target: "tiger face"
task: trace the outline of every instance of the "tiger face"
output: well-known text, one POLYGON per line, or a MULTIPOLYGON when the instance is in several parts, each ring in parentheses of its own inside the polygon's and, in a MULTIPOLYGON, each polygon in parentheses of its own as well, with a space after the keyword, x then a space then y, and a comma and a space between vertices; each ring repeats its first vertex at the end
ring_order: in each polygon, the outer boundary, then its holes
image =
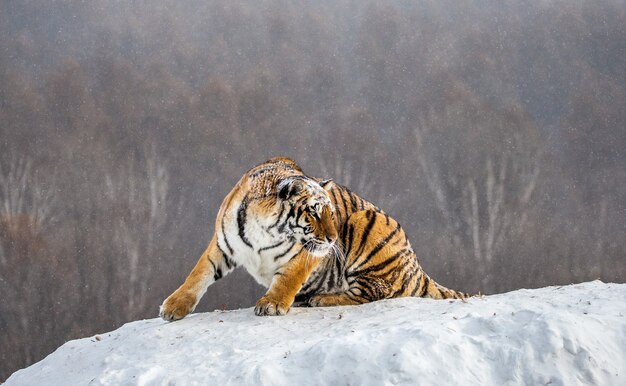
POLYGON ((289 208, 288 214, 282 230, 287 233, 289 237, 302 244, 313 256, 322 257, 328 254, 333 247, 338 235, 334 220, 334 213, 335 209, 326 190, 330 188, 331 180, 319 182, 306 177, 298 176, 285 179, 278 186, 278 198, 284 202, 289 208))

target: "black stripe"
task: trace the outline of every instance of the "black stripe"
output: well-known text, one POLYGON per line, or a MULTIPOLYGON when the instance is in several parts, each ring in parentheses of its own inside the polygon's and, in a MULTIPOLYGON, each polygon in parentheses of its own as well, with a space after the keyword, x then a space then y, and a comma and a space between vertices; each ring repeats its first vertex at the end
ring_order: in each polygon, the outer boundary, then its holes
POLYGON ((402 255, 404 254, 405 250, 400 250, 395 254, 391 256, 384 261, 380 263, 370 267, 368 267, 362 270, 356 270, 359 268, 367 261, 367 259, 361 264, 352 270, 350 266, 349 269, 351 273, 356 274, 362 275, 378 271, 386 266, 402 255))
POLYGON ((223 238, 227 248, 231 255, 233 254, 233 250, 230 244, 227 239, 224 224, 224 217, 223 215, 221 222, 221 227, 223 238))
POLYGON ((252 245, 245 235, 245 226, 247 214, 248 199, 246 195, 242 201, 239 207, 237 214, 238 232, 239 236, 245 244, 252 248, 252 245))
POLYGON ((347 240, 344 243, 345 249, 346 247, 345 255, 348 256, 348 254, 351 250, 354 236, 354 228, 353 224, 349 224, 348 227, 349 227, 348 236, 347 240))
POLYGON ((266 250, 270 249, 275 248, 283 244, 285 242, 283 241, 277 243, 276 244, 261 248, 256 252, 259 253, 260 253, 266 250))
POLYGON ((320 285, 325 277, 324 272, 319 272, 319 273, 314 279, 314 280, 308 283, 305 290, 304 295, 309 295, 315 293, 320 289, 320 285))
POLYGON ((340 195, 343 205, 346 218, 347 218, 350 212, 348 211, 348 207, 345 199, 343 195, 344 192, 345 194, 345 189, 344 191, 340 191, 340 195))
POLYGON ((289 261, 290 261, 300 254, 300 253, 305 249, 303 245, 290 259, 289 261))
POLYGON ((283 222, 282 222, 278 228, 278 231, 279 233, 283 233, 285 229, 289 222, 289 219, 293 217, 295 213, 295 207, 291 206, 289 211, 283 222))
POLYGON ((300 289, 297 295, 296 294, 296 299, 300 297, 307 297, 311 292, 309 289, 311 283, 309 281, 311 278, 311 276, 309 276, 303 285, 300 289))
MULTIPOLYGON (((329 271, 328 279, 326 282, 326 288, 332 288, 334 287, 333 283, 335 278, 336 263, 336 260, 333 260, 332 263, 331 267, 329 269, 330 273, 329 271)), ((337 259, 336 256, 335 259, 337 259)))
MULTIPOLYGON (((345 225, 344 223, 341 229, 341 234, 340 239, 341 237, 341 242, 344 248, 346 247, 346 238, 347 234, 348 224, 346 223, 345 225)), ((344 255, 346 251, 344 249, 344 255)))
POLYGON ((227 256, 223 249, 222 249, 220 245, 219 238, 215 238, 217 239, 216 241, 216 245, 221 254, 225 257, 227 256))
POLYGON ((223 277, 223 274, 221 268, 218 267, 216 271, 215 270, 214 279, 216 281, 223 277))
POLYGON ((212 266, 214 273, 214 280, 217 280, 216 275, 217 277, 217 268, 214 262, 207 256, 207 260, 209 261, 212 266))
POLYGON ((233 254, 233 250, 226 236, 225 228, 224 223, 225 215, 229 208, 234 197, 234 195, 232 192, 227 196, 227 200, 223 206, 224 210, 223 209, 223 214, 221 220, 221 227, 224 240, 227 248, 231 255, 233 254))
MULTIPOLYGON (((371 251, 368 255, 360 264, 353 268, 355 269, 355 270, 362 266, 364 263, 368 261, 382 249, 400 229, 398 225, 386 238, 377 244, 375 248, 371 250, 371 251)), ((359 260, 357 259, 356 258, 355 263, 359 260)))
POLYGON ((228 256, 224 255, 224 260, 228 269, 230 269, 237 266, 237 264, 230 258, 228 256))
POLYGON ((285 256, 293 247, 295 243, 295 241, 292 241, 292 242, 287 249, 287 250, 282 253, 281 254, 274 257, 274 261, 276 261, 285 256))
POLYGON ((352 210, 353 211, 357 211, 358 208, 357 203, 355 198, 355 194, 351 191, 348 191, 348 194, 350 199, 352 210))
POLYGON ((358 288, 360 289, 362 294, 366 296, 361 296, 362 298, 371 301, 378 300, 380 299, 375 299, 374 293, 374 289, 369 285, 371 284, 368 278, 360 277, 356 279, 356 281, 359 286, 358 288))
POLYGON ((420 276, 416 281, 416 283, 414 288, 411 292, 410 296, 412 297, 415 296, 416 293, 420 286, 422 277, 423 275, 423 271, 420 269, 418 269, 419 274, 420 272, 420 276))
POLYGON ((354 296, 360 296, 354 293, 355 288, 353 287, 350 288, 345 292, 351 294, 354 296))
POLYGON ((268 227, 267 230, 269 230, 277 226, 279 223, 281 219, 282 215, 284 211, 284 205, 281 204, 281 208, 277 218, 276 222, 268 227))
POLYGON ((341 216, 341 213, 338 207, 338 200, 335 193, 336 189, 336 188, 332 187, 331 192, 333 199, 334 203, 333 204, 335 208, 337 214, 339 218, 339 222, 341 223, 341 220, 343 216, 341 216))
POLYGON ((304 214, 304 210, 300 207, 298 207, 296 215, 295 220, 296 225, 299 225, 299 221, 303 214, 304 214))
MULTIPOLYGON (((358 295, 353 292, 354 288, 350 288, 349 290, 345 292, 346 295, 353 300, 362 303, 367 301, 369 300, 360 295, 358 295)), ((363 293, 362 289, 361 292, 362 293, 363 293)))
POLYGON ((291 206, 286 218, 288 219, 294 216, 295 212, 295 206, 291 206))
POLYGON ((230 269, 235 266, 237 265, 224 251, 221 247, 218 239, 216 243, 218 249, 222 255, 226 264, 227 268, 230 269))
MULTIPOLYGON (((258 170, 251 174, 250 177, 253 178, 260 176, 262 174, 266 173, 266 172, 275 170, 277 167, 277 163, 272 163, 262 167, 258 170)), ((280 163, 280 165, 292 170, 294 169, 290 166, 286 164, 280 163)))
POLYGON ((359 206, 360 210, 364 210, 364 201, 361 197, 357 196, 356 196, 359 201, 359 206))
POLYGON ((390 272, 390 276, 386 279, 393 285, 401 274, 404 275, 406 274, 405 270, 406 266, 399 266, 401 267, 395 269, 390 272))
POLYGON ((423 279, 424 277, 424 286, 422 290, 418 296, 421 297, 422 297, 427 293, 428 289, 429 281, 430 281, 427 275, 424 274, 423 279))
POLYGON ((274 168, 274 165, 270 165, 272 166, 266 166, 258 170, 250 175, 251 178, 254 178, 259 176, 259 175, 264 173, 274 168))
POLYGON ((405 237, 404 239, 400 238, 399 238, 390 245, 395 246, 396 246, 403 242, 404 240, 404 242, 401 247, 401 248, 406 249, 408 249, 408 239, 405 237))
POLYGON ((339 256, 335 255, 335 259, 337 262, 337 270, 338 268, 337 275, 339 279, 345 271, 345 268, 347 261, 345 253, 343 256, 339 256))
POLYGON ((360 243, 356 253, 358 255, 360 254, 365 246, 367 239, 376 220, 376 216, 372 215, 372 211, 367 211, 366 213, 366 217, 370 219, 362 234, 360 243))
POLYGON ((418 270, 414 269, 412 270, 411 270, 407 278, 405 274, 405 276, 403 279, 403 284, 399 292, 400 295, 403 295, 408 286, 418 270))

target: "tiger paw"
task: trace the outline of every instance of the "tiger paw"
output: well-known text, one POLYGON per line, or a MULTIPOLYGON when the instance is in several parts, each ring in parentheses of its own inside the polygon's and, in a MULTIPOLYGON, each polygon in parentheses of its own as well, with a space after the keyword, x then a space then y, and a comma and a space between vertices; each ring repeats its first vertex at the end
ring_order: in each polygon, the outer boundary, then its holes
POLYGON ((324 302, 325 296, 321 295, 315 295, 308 299, 307 304, 310 307, 323 307, 327 305, 325 301, 324 302))
POLYGON ((159 316, 167 321, 175 321, 183 318, 191 312, 192 312, 195 307, 196 299, 194 295, 189 293, 181 293, 175 292, 166 299, 160 307, 159 316))
POLYGON ((266 295, 257 301, 255 308, 255 314, 259 316, 269 316, 284 315, 290 310, 290 305, 285 302, 273 299, 266 295))
POLYGON ((339 294, 324 294, 312 296, 307 302, 308 306, 313 307, 324 307, 335 306, 348 305, 359 304, 351 299, 344 293, 339 294))

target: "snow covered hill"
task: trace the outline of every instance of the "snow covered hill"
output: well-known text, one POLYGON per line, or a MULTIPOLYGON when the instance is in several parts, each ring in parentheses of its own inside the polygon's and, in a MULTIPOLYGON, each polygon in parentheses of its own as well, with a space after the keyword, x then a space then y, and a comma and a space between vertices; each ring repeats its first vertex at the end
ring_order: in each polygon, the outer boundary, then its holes
POLYGON ((251 309, 195 314, 173 324, 153 319, 130 323, 113 332, 68 342, 39 363, 15 373, 7 380, 6 385, 132 385, 253 384, 281 385, 414 384, 428 385, 581 384, 626 385, 626 284, 606 284, 596 281, 576 285, 517 291, 470 300, 466 303, 413 298, 393 299, 360 306, 328 308, 295 308, 284 317, 256 317, 251 309))

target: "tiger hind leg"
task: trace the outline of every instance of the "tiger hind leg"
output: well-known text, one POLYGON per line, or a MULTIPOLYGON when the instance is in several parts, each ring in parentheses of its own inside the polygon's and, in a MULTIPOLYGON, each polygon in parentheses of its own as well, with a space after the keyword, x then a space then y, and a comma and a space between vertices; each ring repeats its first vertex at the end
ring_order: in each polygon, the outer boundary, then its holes
POLYGON ((321 294, 312 296, 308 302, 308 306, 317 307, 349 305, 356 305, 370 302, 390 297, 391 293, 391 286, 388 282, 381 278, 373 277, 358 277, 352 284, 349 289, 343 292, 331 294, 321 294))
POLYGON ((350 293, 346 291, 341 293, 331 294, 326 294, 316 295, 310 298, 307 304, 308 306, 315 307, 342 306, 340 305, 356 305, 361 304, 366 302, 350 293))
POLYGON ((424 292, 423 297, 428 297, 434 299, 457 299, 461 300, 465 302, 467 298, 471 297, 471 295, 466 293, 450 289, 439 284, 434 281, 424 274, 425 281, 425 285, 422 291, 424 292))

